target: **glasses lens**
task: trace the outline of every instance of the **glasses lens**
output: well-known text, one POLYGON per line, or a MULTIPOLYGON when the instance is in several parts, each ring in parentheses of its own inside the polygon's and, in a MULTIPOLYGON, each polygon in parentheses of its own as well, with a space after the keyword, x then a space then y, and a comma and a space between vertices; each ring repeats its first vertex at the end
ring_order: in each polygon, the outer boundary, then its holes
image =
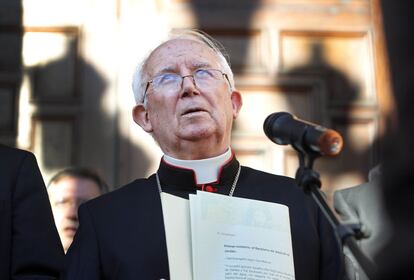
POLYGON ((168 91, 175 92, 180 90, 182 83, 184 77, 193 77, 196 85, 201 88, 207 88, 216 86, 222 79, 223 74, 220 70, 214 69, 198 69, 191 75, 185 76, 183 77, 179 75, 174 73, 168 73, 160 75, 156 77, 152 80, 152 87, 155 92, 164 92, 168 91))
POLYGON ((172 73, 168 73, 155 77, 152 84, 154 91, 158 91, 171 90, 178 89, 181 84, 181 76, 172 73))
POLYGON ((197 85, 201 87, 209 87, 214 86, 219 82, 221 81, 222 77, 222 73, 220 70, 212 69, 198 69, 194 74, 194 78, 196 82, 197 85))
POLYGON ((219 70, 211 69, 199 69, 194 73, 194 77, 197 79, 202 80, 218 80, 220 79, 222 74, 221 73, 219 70))

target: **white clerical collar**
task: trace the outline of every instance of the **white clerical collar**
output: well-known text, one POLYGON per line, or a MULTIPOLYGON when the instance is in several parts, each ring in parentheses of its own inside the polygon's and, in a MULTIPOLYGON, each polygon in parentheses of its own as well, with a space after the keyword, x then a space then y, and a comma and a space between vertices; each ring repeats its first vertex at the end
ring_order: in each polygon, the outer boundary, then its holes
POLYGON ((205 184, 214 182, 218 180, 219 172, 222 166, 230 160, 232 156, 232 153, 230 147, 226 152, 221 155, 214 157, 205 159, 197 160, 182 160, 171 157, 167 155, 163 156, 164 161, 172 165, 179 167, 188 169, 192 169, 196 174, 197 184, 205 184))

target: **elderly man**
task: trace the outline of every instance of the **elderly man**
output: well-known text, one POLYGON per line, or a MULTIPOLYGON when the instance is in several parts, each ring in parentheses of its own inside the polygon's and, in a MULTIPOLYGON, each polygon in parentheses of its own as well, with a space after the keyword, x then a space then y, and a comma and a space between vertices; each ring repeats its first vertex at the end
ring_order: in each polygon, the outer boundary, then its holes
POLYGON ((34 155, 29 152, 0 145, 0 279, 5 280, 32 279, 45 280, 58 279, 63 263, 64 254, 53 219, 45 185, 34 155))
POLYGON ((50 181, 47 188, 55 222, 65 253, 71 244, 78 227, 78 208, 81 204, 102 194, 107 191, 107 187, 103 180, 93 171, 87 168, 74 167, 63 170, 54 175, 50 181))
POLYGON ((160 191, 186 198, 197 189, 227 195, 280 203, 289 206, 290 215, 296 280, 338 280, 342 269, 340 256, 336 239, 325 219, 311 199, 304 195, 291 178, 276 176, 241 166, 230 149, 230 140, 232 125, 242 105, 241 94, 235 90, 232 72, 225 58, 216 45, 204 35, 191 31, 171 38, 152 51, 138 69, 134 79, 133 87, 137 104, 133 110, 133 118, 145 131, 151 134, 164 153, 158 171, 148 178, 136 180, 120 189, 80 206, 80 228, 69 251, 65 279, 169 279, 169 270, 160 191))

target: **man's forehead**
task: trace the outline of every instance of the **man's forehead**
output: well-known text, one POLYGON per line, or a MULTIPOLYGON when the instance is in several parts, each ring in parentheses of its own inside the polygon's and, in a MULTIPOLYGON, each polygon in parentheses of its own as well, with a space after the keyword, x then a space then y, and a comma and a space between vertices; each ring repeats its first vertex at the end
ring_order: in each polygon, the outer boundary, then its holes
POLYGON ((177 38, 168 41, 160 45, 152 52, 147 61, 146 66, 149 74, 155 71, 161 71, 165 68, 168 69, 176 67, 175 63, 186 63, 190 67, 194 68, 207 66, 212 67, 218 65, 218 54, 210 47, 196 39, 182 38, 177 38))
POLYGON ((83 189, 90 188, 91 186, 99 188, 99 187, 95 181, 89 178, 73 176, 67 175, 54 182, 51 183, 48 189, 51 190, 55 191, 55 190, 59 191, 71 189, 83 189))

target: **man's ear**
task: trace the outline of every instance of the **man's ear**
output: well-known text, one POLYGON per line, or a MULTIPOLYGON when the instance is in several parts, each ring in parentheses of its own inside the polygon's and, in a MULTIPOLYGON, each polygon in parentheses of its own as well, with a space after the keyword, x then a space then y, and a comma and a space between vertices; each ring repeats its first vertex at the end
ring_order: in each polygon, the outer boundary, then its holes
POLYGON ((236 119, 240 110, 242 106, 242 98, 240 92, 236 91, 233 91, 231 94, 231 98, 233 110, 233 118, 236 119))
POLYGON ((133 108, 132 112, 133 118, 136 123, 143 128, 143 130, 149 133, 151 133, 153 130, 152 125, 149 119, 147 110, 144 106, 143 104, 138 104, 133 108))

